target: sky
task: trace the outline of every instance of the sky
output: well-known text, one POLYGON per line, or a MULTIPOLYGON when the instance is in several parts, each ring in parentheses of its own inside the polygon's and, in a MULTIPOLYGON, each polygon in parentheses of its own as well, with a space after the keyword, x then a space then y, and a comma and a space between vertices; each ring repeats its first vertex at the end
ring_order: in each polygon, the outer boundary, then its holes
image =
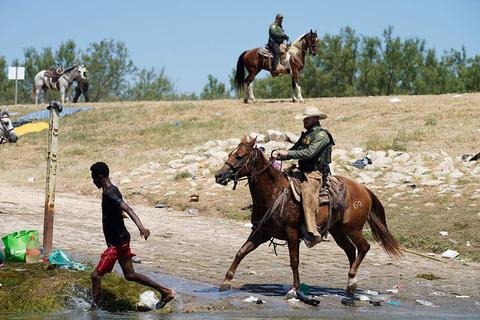
POLYGON ((0 0, 0 56, 4 56, 9 63, 15 58, 23 59, 23 48, 31 46, 39 49, 46 47, 57 48, 63 40, 74 39, 79 49, 86 49, 91 42, 97 42, 105 38, 126 43, 132 60, 137 67, 160 70, 164 68, 179 92, 201 92, 209 73, 228 85, 228 77, 240 54, 245 50, 264 45, 267 41, 269 26, 277 12, 284 14, 284 30, 292 39, 312 29, 316 29, 320 38, 326 33, 337 34, 342 27, 351 26, 359 35, 380 36, 387 25, 394 26, 394 34, 402 38, 418 37, 427 41, 427 47, 434 47, 438 54, 449 48, 460 49, 463 44, 466 48, 468 57, 480 53, 480 0, 363 0, 328 1, 316 0, 179 0, 174 1, 152 0, 96 0, 68 1, 0 0))

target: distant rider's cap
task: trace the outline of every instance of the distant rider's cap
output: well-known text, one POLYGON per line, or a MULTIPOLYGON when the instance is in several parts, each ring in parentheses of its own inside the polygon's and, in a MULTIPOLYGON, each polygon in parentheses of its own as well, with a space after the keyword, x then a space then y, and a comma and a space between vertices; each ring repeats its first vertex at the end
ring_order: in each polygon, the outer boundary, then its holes
POLYGON ((276 19, 283 19, 284 18, 282 14, 280 13, 279 12, 276 16, 276 19))
POLYGON ((302 114, 297 114, 295 117, 296 120, 301 120, 312 117, 319 117, 319 119, 325 119, 327 118, 327 114, 320 112, 318 108, 311 106, 309 106, 304 109, 302 114))

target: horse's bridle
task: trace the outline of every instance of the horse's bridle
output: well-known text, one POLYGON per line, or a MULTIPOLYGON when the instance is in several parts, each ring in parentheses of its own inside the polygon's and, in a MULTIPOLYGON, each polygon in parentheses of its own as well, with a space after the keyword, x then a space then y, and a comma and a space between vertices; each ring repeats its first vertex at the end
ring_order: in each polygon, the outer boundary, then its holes
POLYGON ((231 152, 229 156, 234 152, 240 147, 244 147, 249 154, 247 158, 242 159, 237 165, 233 165, 226 160, 225 163, 232 171, 233 177, 228 179, 234 182, 233 190, 235 190, 238 182, 244 180, 249 179, 249 180, 262 173, 273 163, 273 160, 269 161, 266 166, 257 172, 256 173, 255 169, 257 158, 257 153, 259 149, 256 147, 251 148, 244 145, 241 145, 236 149, 231 152), (252 174, 248 176, 238 178, 238 174, 250 164, 252 164, 252 174))

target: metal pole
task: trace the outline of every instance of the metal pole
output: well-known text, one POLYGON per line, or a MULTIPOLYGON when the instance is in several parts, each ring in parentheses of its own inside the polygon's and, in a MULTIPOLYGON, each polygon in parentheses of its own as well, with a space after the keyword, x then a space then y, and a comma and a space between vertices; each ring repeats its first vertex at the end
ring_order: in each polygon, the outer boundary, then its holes
POLYGON ((53 101, 47 107, 50 111, 50 120, 48 141, 47 158, 46 194, 45 199, 44 224, 43 241, 43 246, 45 254, 47 254, 52 250, 53 234, 54 206, 55 198, 56 174, 57 168, 58 146, 59 122, 59 113, 62 111, 63 107, 59 102, 53 101))
POLYGON ((18 79, 18 64, 16 64, 15 69, 15 95, 14 104, 17 105, 17 95, 18 79))

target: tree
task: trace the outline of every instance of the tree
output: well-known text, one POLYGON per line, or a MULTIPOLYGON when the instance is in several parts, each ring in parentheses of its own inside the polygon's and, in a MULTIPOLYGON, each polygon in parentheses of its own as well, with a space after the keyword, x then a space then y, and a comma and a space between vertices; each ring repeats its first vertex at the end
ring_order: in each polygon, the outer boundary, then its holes
POLYGON ((200 98, 206 100, 221 99, 225 99, 230 98, 230 94, 229 93, 226 89, 224 83, 220 83, 217 78, 210 74, 208 76, 208 82, 204 87, 200 95, 200 98))
POLYGON ((137 74, 137 78, 133 86, 128 89, 125 94, 125 98, 128 100, 159 100, 172 99, 175 95, 174 86, 170 79, 166 76, 163 67, 160 73, 156 73, 153 67, 151 70, 141 69, 137 74))
POLYGON ((97 43, 91 43, 88 49, 82 55, 82 60, 87 68, 88 76, 91 85, 89 89, 90 95, 92 101, 99 101, 103 99, 119 99, 122 95, 123 90, 127 89, 127 77, 131 76, 137 69, 129 58, 128 50, 125 44, 121 41, 115 42, 111 39, 109 40, 103 40, 97 43))

